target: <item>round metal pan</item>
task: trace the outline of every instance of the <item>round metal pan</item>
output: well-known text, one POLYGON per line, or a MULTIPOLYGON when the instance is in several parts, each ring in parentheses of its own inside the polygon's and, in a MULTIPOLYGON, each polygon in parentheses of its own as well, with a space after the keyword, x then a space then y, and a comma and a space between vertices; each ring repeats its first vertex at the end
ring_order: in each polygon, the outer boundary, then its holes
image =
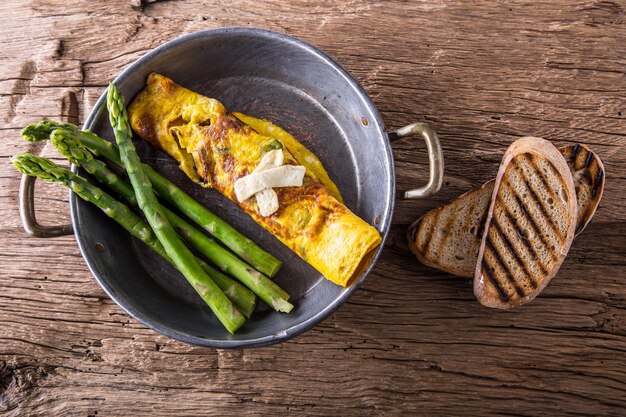
MULTIPOLYGON (((132 64, 114 82, 129 101, 144 87, 148 74, 154 71, 169 77, 182 86, 221 101, 228 109, 271 120, 294 135, 318 156, 339 188, 349 208, 379 230, 384 240, 390 228, 396 195, 394 164, 390 141, 415 134, 423 138, 428 148, 430 163, 429 184, 405 194, 407 198, 426 197, 440 189, 443 173, 443 161, 436 133, 425 124, 414 124, 387 134, 380 114, 364 90, 346 70, 319 50, 293 37, 265 30, 245 28, 224 28, 190 34, 162 45, 132 64)), ((70 194, 73 228, 82 253, 91 271, 106 293, 130 315, 158 332, 185 342, 209 347, 236 348, 266 345, 288 339, 311 327, 338 308, 362 282, 375 265, 383 248, 383 243, 375 250, 368 265, 347 289, 330 282, 255 222, 232 202, 218 193, 193 184, 178 168, 175 162, 139 139, 137 145, 140 157, 199 201, 284 262, 284 266, 274 280, 290 293, 295 307, 290 314, 275 313, 261 303, 251 318, 235 335, 229 335, 181 275, 137 241, 95 207, 70 194)), ((40 227, 34 219, 32 180, 24 178, 21 191, 21 212, 25 227, 31 234, 45 237, 67 233, 72 227, 40 227)), ((105 96, 101 96, 83 126, 112 142, 113 137, 106 112, 105 96)))

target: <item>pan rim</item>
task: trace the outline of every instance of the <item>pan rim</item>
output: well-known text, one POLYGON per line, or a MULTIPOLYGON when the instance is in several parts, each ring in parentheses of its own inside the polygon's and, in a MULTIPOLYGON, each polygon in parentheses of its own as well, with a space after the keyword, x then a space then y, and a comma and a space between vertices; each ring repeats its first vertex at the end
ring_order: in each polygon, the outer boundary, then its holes
MULTIPOLYGON (((124 69, 115 79, 113 83, 120 86, 133 72, 159 55, 172 48, 187 42, 209 37, 225 35, 253 35, 289 43, 301 48, 314 55, 339 73, 364 103, 375 119, 368 122, 370 126, 375 127, 382 137, 385 150, 385 164, 391 187, 385 209, 381 216, 384 222, 378 226, 382 239, 369 264, 358 279, 329 304, 311 317, 274 334, 242 340, 227 340, 209 339, 188 334, 155 321, 134 307, 131 297, 121 297, 96 268, 95 262, 87 256, 87 239, 82 235, 78 215, 79 198, 70 191, 70 211, 76 239, 81 253, 90 271, 105 293, 126 313, 144 325, 165 336, 190 344, 209 348, 232 349, 266 346, 282 342, 300 334, 316 325, 336 311, 362 284, 377 264, 381 256, 389 233, 395 206, 396 184, 395 168, 392 150, 381 115, 369 96, 361 85, 347 70, 325 53, 313 46, 295 37, 282 33, 264 29, 234 26, 200 31, 180 36, 153 49, 124 69)), ((83 129, 91 129, 95 121, 106 106, 106 92, 104 92, 93 106, 83 125, 83 129)))

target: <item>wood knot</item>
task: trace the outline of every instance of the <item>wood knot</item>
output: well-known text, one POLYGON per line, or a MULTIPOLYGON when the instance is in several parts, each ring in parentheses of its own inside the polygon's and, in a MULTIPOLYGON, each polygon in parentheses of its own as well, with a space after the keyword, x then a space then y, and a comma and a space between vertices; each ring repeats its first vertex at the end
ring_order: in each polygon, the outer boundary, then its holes
POLYGON ((19 404, 21 398, 38 386, 41 381, 54 371, 55 367, 41 364, 15 361, 15 362, 0 361, 0 403, 5 411, 16 408, 19 404))
POLYGON ((9 368, 5 361, 0 360, 0 398, 2 398, 3 394, 6 392, 13 382, 13 370, 9 368))

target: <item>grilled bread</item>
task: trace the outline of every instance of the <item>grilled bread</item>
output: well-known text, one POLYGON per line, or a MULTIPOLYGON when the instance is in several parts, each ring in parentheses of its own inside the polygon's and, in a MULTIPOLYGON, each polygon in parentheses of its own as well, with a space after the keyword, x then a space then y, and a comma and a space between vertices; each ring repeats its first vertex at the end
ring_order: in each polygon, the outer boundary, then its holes
POLYGON ((575 233, 578 210, 573 179, 566 161, 561 153, 549 142, 540 138, 526 137, 518 140, 509 147, 505 154, 496 178, 482 238, 474 278, 474 293, 480 303, 489 307, 506 309, 524 304, 533 299, 548 283, 557 272, 567 254, 575 233))
POLYGON ((578 206, 578 216, 575 236, 578 236, 590 222, 597 209, 603 193, 605 178, 604 166, 600 158, 585 146, 580 144, 576 144, 559 149, 566 159, 571 172, 572 172, 575 186, 578 206))
POLYGON ((407 238, 411 252, 415 254, 418 260, 425 265, 456 275, 467 277, 473 277, 487 213, 493 190, 493 180, 460 196, 454 200, 427 213, 410 226, 407 233, 407 238))
MULTIPOLYGON (((423 264, 463 277, 473 277, 478 256, 484 226, 495 180, 491 180, 483 185, 458 197, 454 200, 427 213, 409 227, 407 235, 410 249, 423 264)), ((573 177, 577 195, 578 213, 576 235, 580 234, 591 220, 599 204, 604 189, 604 169, 601 159, 584 145, 575 144, 559 148, 567 162, 573 177)))

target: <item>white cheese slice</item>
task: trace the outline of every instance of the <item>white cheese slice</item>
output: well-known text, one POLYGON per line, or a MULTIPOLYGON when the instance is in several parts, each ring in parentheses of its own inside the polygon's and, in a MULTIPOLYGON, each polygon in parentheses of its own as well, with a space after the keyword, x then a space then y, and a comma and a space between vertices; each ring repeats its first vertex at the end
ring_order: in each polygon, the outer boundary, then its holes
POLYGON ((272 150, 266 153, 262 158, 258 165, 253 172, 260 172, 272 168, 282 166, 284 162, 284 155, 282 149, 272 150))
MULTIPOLYGON (((255 196, 259 212, 263 217, 267 217, 277 211, 279 207, 278 197, 275 191, 270 188, 257 192, 255 196)), ((265 170, 283 165, 284 159, 284 155, 282 149, 272 150, 264 155, 258 165, 253 172, 260 172, 265 170)))
POLYGON ((306 170, 304 166, 285 165, 278 167, 269 169, 259 172, 254 172, 237 180, 234 185, 235 194, 239 202, 243 202, 254 195, 258 192, 269 188, 280 187, 297 187, 302 185, 304 176, 306 170))
POLYGON ((277 211, 279 207, 278 197, 276 193, 273 189, 269 188, 258 192, 255 195, 259 214, 264 217, 268 217, 277 211))

